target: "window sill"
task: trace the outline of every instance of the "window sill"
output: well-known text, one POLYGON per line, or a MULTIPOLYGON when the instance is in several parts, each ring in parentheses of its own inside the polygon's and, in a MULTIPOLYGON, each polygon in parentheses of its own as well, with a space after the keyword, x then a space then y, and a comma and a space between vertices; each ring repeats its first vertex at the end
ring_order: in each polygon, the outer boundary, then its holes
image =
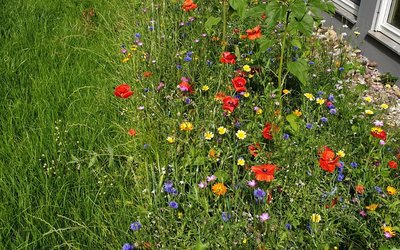
POLYGON ((368 33, 368 35, 372 37, 394 52, 395 53, 400 56, 400 43, 396 42, 393 40, 389 38, 380 32, 372 31, 374 30, 369 30, 368 33))
POLYGON ((353 25, 357 23, 357 16, 348 11, 340 6, 336 4, 335 5, 336 9, 336 13, 344 18, 352 24, 354 24, 353 25))

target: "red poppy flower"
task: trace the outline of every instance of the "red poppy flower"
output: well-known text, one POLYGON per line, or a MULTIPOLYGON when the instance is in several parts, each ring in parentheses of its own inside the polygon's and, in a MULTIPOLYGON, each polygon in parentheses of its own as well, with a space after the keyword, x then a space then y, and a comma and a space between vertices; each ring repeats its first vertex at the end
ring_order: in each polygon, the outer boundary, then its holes
POLYGON ((263 164, 265 165, 253 166, 251 167, 251 171, 255 173, 256 180, 261 181, 271 182, 274 178, 274 174, 277 167, 276 165, 270 164, 263 164))
POLYGON ((387 135, 385 131, 384 130, 380 130, 378 131, 371 131, 371 135, 376 138, 380 139, 384 141, 386 141, 386 137, 387 135))
POLYGON ((256 157, 258 155, 258 151, 261 149, 261 145, 258 143, 256 143, 256 144, 248 146, 249 153, 254 157, 256 157))
POLYGON ((239 100, 240 99, 229 96, 227 96, 223 98, 223 109, 226 110, 230 111, 232 113, 234 110, 239 104, 239 100))
POLYGON ((332 208, 336 205, 338 201, 338 197, 334 197, 336 198, 332 199, 331 204, 326 204, 325 207, 326 209, 331 208, 332 208))
POLYGON ((235 64, 236 62, 236 57, 235 55, 230 53, 231 52, 223 52, 222 55, 221 59, 220 57, 220 62, 226 64, 235 64))
POLYGON ((131 90, 130 86, 127 84, 122 84, 118 86, 117 86, 114 91, 114 95, 121 98, 126 98, 130 97, 133 93, 131 90))
POLYGON ((188 11, 193 10, 197 8, 197 4, 193 3, 193 1, 191 0, 185 0, 182 6, 182 9, 187 12, 190 12, 188 11))
POLYGON ((130 130, 129 128, 128 134, 131 136, 135 136, 137 133, 135 129, 131 128, 130 130))
POLYGON ((223 101, 223 100, 226 96, 226 94, 222 92, 218 92, 218 94, 217 92, 214 98, 214 99, 219 101, 223 101))
POLYGON ((246 30, 247 36, 248 39, 250 40, 254 40, 261 37, 261 29, 259 25, 255 27, 256 28, 246 30))
POLYGON ((392 160, 393 161, 389 161, 388 166, 389 164, 389 168, 393 169, 397 169, 398 167, 398 166, 397 162, 396 162, 392 160))
POLYGON ((182 81, 178 86, 179 89, 184 92, 190 92, 188 93, 193 94, 193 92, 194 92, 192 87, 188 82, 184 81, 182 81))
POLYGON ((321 168, 326 171, 331 172, 332 172, 336 169, 334 168, 340 164, 339 161, 340 157, 333 158, 335 157, 335 153, 328 147, 326 146, 325 145, 324 150, 320 155, 319 163, 321 168))
POLYGON ((263 137, 268 140, 273 140, 273 136, 272 133, 273 132, 276 132, 280 129, 277 126, 268 122, 265 125, 265 126, 262 132, 263 133, 263 137), (272 132, 271 131, 272 129, 272 132))
POLYGON ((232 82, 234 87, 236 91, 236 92, 240 93, 241 92, 246 92, 247 90, 245 86, 246 84, 246 79, 242 77, 238 76, 234 78, 233 77, 232 82))

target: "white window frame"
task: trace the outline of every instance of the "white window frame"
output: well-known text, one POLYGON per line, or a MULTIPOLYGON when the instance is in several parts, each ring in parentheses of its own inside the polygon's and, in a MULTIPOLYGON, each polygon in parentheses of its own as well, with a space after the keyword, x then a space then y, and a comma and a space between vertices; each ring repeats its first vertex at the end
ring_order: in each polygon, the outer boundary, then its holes
POLYGON ((375 31, 380 32, 396 42, 400 44, 400 29, 394 26, 387 22, 389 17, 390 9, 394 0, 378 0, 373 24, 372 29, 375 31))
MULTIPOLYGON (((359 6, 353 2, 349 0, 332 0, 335 4, 353 15, 356 16, 358 15, 359 6)), ((372 0, 368 0, 366 1, 370 1, 372 0)))

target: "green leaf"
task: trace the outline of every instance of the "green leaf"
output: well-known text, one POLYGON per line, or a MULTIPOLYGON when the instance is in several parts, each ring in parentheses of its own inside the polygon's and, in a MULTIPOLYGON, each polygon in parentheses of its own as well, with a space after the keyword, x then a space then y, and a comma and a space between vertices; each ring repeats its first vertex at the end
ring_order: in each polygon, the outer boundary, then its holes
POLYGON ((239 46, 235 45, 235 56, 238 58, 242 57, 241 56, 239 46))
POLYGON ((248 0, 229 0, 229 3, 232 8, 236 11, 241 18, 245 17, 244 16, 244 12, 246 9, 248 4, 248 0))
POLYGON ((311 16, 307 15, 305 15, 302 19, 298 19, 294 18, 292 20, 289 24, 289 30, 292 31, 290 32, 296 34, 297 32, 296 31, 303 33, 303 34, 308 36, 312 34, 313 30, 313 26, 314 20, 311 16))
POLYGON ((306 15, 307 9, 307 7, 304 1, 295 1, 291 7, 290 9, 291 9, 293 16, 295 16, 297 18, 301 18, 306 15))
POLYGON ((307 85, 308 71, 308 67, 307 63, 305 59, 299 58, 298 60, 293 62, 291 61, 287 62, 287 67, 288 71, 298 79, 303 85, 303 86, 307 85))
POLYGON ((207 33, 210 34, 212 32, 213 26, 217 25, 221 20, 221 18, 220 17, 216 17, 210 16, 205 23, 205 28, 207 33))
POLYGON ((291 127, 295 132, 299 131, 298 118, 297 116, 293 114, 290 114, 286 116, 286 120, 290 123, 289 124, 291 127))
POLYGON ((258 18, 264 14, 265 13, 267 13, 265 5, 259 5, 257 6, 249 9, 243 14, 243 18, 254 17, 254 18, 258 18))

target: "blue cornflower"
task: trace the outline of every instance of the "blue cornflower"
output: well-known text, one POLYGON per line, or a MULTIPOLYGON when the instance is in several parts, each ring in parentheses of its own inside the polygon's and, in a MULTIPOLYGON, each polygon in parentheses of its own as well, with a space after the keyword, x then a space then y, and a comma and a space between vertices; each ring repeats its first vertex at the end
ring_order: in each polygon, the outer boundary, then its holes
POLYGON ((283 134, 283 139, 286 140, 288 140, 290 137, 290 135, 286 133, 283 134))
POLYGON ((320 98, 322 96, 326 93, 322 91, 318 91, 317 94, 320 98))
POLYGON ((130 229, 134 231, 139 231, 137 230, 141 229, 142 225, 141 223, 137 221, 138 222, 134 222, 130 225, 130 229))
POLYGON ((382 188, 378 186, 373 187, 375 188, 376 192, 381 193, 382 193, 382 188))
POLYGON ((314 126, 310 123, 307 123, 306 126, 307 129, 312 129, 313 127, 314 126))
POLYGON ((135 37, 138 38, 142 37, 141 36, 141 34, 139 33, 135 33, 135 37))
POLYGON ((185 54, 190 57, 194 54, 192 53, 194 52, 190 51, 185 54))
POLYGON ((358 167, 358 164, 355 162, 351 162, 350 165, 351 167, 356 168, 358 167))
POLYGON ((177 191, 173 186, 173 185, 172 181, 167 181, 166 183, 165 181, 163 188, 165 192, 172 194, 174 194, 174 195, 178 193, 177 191))
POLYGON ((178 207, 178 203, 174 201, 171 201, 168 203, 169 207, 170 207, 174 209, 177 209, 178 207))
POLYGON ((272 50, 272 48, 268 48, 267 51, 267 52, 271 52, 272 50))
POLYGON ((286 229, 288 230, 292 230, 292 225, 290 223, 286 223, 285 226, 286 229))
POLYGON ((184 61, 188 62, 192 61, 192 58, 191 57, 187 55, 187 56, 184 57, 184 61))
POLYGON ((154 26, 150 26, 148 27, 149 31, 153 31, 155 29, 154 26))
POLYGON ((323 116, 320 120, 322 121, 320 122, 327 123, 328 122, 328 118, 324 117, 323 116))
POLYGON ((328 99, 330 101, 334 101, 334 95, 333 94, 329 94, 328 99))
POLYGON ((312 65, 316 64, 312 61, 311 61, 307 64, 312 65))
POLYGON ((227 222, 231 217, 231 215, 229 213, 225 212, 223 212, 221 216, 222 216, 222 220, 225 222, 227 222))
POLYGON ((177 69, 181 69, 182 67, 179 63, 176 67, 177 69))
POLYGON ((293 50, 296 51, 300 48, 296 46, 293 46, 293 50))
POLYGON ((210 66, 214 63, 210 60, 207 60, 206 62, 208 66, 210 66))
POLYGON ((134 246, 128 243, 125 243, 122 248, 122 250, 133 250, 134 248, 134 246))
POLYGON ((337 178, 337 181, 341 182, 341 180, 342 182, 345 177, 344 174, 340 173, 337 178))
POLYGON ((191 103, 191 99, 190 98, 186 98, 185 101, 186 104, 190 104, 191 103))
POLYGON ((341 67, 337 70, 342 71, 345 69, 342 67, 341 67))
POLYGON ((254 196, 255 196, 257 200, 262 200, 266 195, 265 191, 259 188, 258 187, 255 191, 254 189, 254 196))
POLYGON ((330 109, 329 113, 335 115, 337 112, 338 111, 334 108, 333 108, 331 109, 330 109))

